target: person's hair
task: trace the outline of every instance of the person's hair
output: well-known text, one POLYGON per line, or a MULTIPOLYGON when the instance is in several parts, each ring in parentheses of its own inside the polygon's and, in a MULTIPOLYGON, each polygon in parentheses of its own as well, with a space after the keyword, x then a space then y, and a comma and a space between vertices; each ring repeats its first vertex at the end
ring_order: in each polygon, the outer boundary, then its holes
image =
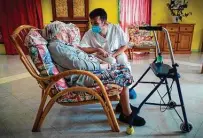
POLYGON ((89 15, 90 19, 94 19, 95 17, 100 16, 100 19, 103 21, 107 20, 107 15, 106 11, 102 8, 98 8, 94 9, 93 11, 91 11, 89 15))

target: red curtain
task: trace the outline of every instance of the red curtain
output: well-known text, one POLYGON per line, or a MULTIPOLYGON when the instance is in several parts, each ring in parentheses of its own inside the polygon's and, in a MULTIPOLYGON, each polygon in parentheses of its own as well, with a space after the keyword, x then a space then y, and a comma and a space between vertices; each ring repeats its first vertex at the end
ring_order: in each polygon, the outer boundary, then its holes
POLYGON ((39 28, 42 28, 43 26, 43 21, 41 4, 41 0, 0 0, 0 25, 2 28, 2 32, 4 40, 5 50, 6 50, 6 54, 12 55, 17 54, 17 53, 10 39, 10 36, 16 28, 20 26, 25 24, 35 26, 39 28))
POLYGON ((120 12, 120 24, 121 26, 124 30, 126 33, 128 25, 136 24, 141 25, 139 24, 145 23, 150 24, 151 22, 151 8, 152 0, 120 0, 119 6, 120 12))

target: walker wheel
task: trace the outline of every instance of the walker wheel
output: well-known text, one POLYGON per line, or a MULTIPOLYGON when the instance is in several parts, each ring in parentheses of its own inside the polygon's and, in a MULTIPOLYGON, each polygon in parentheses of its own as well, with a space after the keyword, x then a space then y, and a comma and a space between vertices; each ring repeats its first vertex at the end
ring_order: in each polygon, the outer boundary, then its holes
POLYGON ((190 132, 191 131, 193 127, 191 123, 188 123, 188 130, 187 130, 185 122, 182 122, 180 125, 180 130, 185 133, 190 132))
POLYGON ((169 109, 172 109, 176 107, 176 102, 171 100, 172 101, 169 101, 168 105, 169 109))

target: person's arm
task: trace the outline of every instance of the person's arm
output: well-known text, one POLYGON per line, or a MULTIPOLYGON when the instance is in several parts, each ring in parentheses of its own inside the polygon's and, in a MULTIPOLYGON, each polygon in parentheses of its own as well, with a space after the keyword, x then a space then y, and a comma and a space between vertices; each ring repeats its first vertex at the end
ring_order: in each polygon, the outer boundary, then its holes
POLYGON ((85 33, 80 43, 80 47, 77 47, 80 49, 89 54, 96 53, 97 53, 105 57, 109 56, 108 55, 108 51, 107 53, 104 49, 100 48, 99 48, 92 46, 92 43, 90 41, 91 37, 94 37, 91 35, 91 31, 89 29, 89 31, 85 33))
POLYGON ((77 47, 80 49, 85 52, 89 54, 95 53, 99 53, 98 54, 103 56, 104 57, 108 57, 109 53, 104 50, 105 49, 100 48, 86 47, 77 47))
POLYGON ((98 50, 97 48, 89 47, 77 47, 80 49, 89 54, 95 53, 99 51, 98 50))
POLYGON ((92 47, 90 41, 91 34, 90 30, 86 32, 83 37, 81 41, 80 42, 80 47, 77 47, 80 49, 89 54, 91 54, 97 52, 97 48, 92 47))
POLYGON ((126 49, 127 51, 128 47, 129 46, 121 46, 112 56, 115 58, 116 57, 122 53, 125 52, 126 49))
POLYGON ((75 57, 77 56, 70 54, 72 55, 67 55, 66 58, 67 64, 63 64, 63 66, 69 69, 74 69, 85 70, 89 71, 98 70, 105 70, 110 68, 111 66, 110 64, 103 62, 104 63, 100 63, 99 59, 98 61, 94 61, 90 59, 85 59, 81 57, 75 57))
POLYGON ((65 66, 69 67, 69 69, 73 69, 86 70, 90 71, 91 70, 100 70, 100 64, 98 60, 98 62, 90 60, 91 59, 83 59, 82 57, 78 57, 74 55, 66 55, 69 57, 66 57, 67 61, 67 62, 69 65, 66 64, 65 66))
POLYGON ((80 47, 77 47, 80 49, 89 54, 95 53, 99 50, 97 48, 91 47, 90 38, 91 34, 90 36, 91 32, 90 34, 90 29, 89 31, 85 33, 81 41, 80 42, 80 47))
POLYGON ((80 50, 75 49, 77 48, 67 46, 62 43, 56 42, 52 43, 51 42, 48 48, 51 54, 54 61, 60 66, 67 69, 71 69, 88 70, 100 70, 100 62, 97 60, 92 60, 87 54, 80 50))
POLYGON ((120 42, 120 48, 111 56, 116 57, 122 53, 126 51, 125 50, 129 49, 128 48, 128 38, 124 31, 123 30, 120 26, 116 26, 119 28, 117 28, 118 30, 118 34, 120 42))

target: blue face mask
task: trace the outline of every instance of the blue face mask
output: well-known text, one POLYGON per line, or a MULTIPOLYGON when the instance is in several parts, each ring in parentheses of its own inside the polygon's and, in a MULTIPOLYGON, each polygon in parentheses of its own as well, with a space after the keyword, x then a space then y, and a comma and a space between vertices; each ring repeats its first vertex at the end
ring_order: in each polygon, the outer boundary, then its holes
POLYGON ((95 33, 100 33, 101 31, 101 30, 100 26, 96 25, 92 25, 92 31, 95 33))

